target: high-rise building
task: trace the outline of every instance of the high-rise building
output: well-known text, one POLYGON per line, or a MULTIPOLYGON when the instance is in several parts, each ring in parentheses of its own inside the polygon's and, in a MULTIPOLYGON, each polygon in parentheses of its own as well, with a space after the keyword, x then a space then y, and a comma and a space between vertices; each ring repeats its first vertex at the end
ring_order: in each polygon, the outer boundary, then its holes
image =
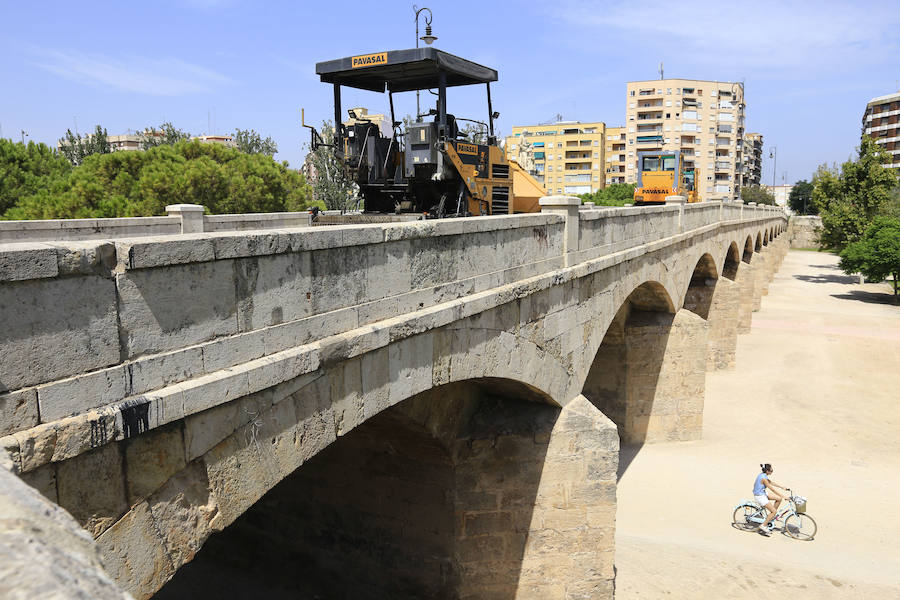
POLYGON ((868 135, 880 146, 891 155, 891 159, 887 162, 885 166, 896 168, 900 168, 900 92, 874 98, 868 102, 862 121, 862 135, 868 135))
POLYGON ((577 121, 561 121, 551 124, 512 127, 512 134, 506 138, 505 148, 508 157, 516 161, 544 186, 548 194, 554 195, 561 194, 574 195, 594 192, 605 187, 605 137, 606 127, 603 122, 582 123, 577 121))
POLYGON ((626 146, 625 127, 607 127, 606 132, 605 155, 605 170, 606 184, 625 183, 626 161, 626 146))
POLYGON ((752 185, 760 185, 761 181, 762 163, 763 135, 759 133, 745 133, 742 140, 743 147, 741 161, 739 170, 740 174, 739 186, 744 187, 752 185))
POLYGON ((740 164, 742 160, 745 105, 743 84, 738 82, 707 81, 680 79, 653 80, 629 82, 626 88, 626 163, 625 182, 636 183, 638 166, 637 159, 639 151, 680 151, 686 167, 696 169, 699 176, 697 188, 702 200, 734 200, 740 185, 740 164))

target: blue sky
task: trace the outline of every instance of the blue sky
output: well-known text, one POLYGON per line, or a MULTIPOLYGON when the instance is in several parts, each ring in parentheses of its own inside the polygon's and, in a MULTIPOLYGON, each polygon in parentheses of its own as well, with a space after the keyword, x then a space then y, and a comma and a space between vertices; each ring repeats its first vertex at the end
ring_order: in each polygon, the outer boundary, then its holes
MULTIPOLYGON (((746 81, 747 129, 765 135, 764 183, 772 183, 771 146, 777 146, 777 182, 809 178, 819 163, 847 160, 859 141, 861 117, 868 99, 900 90, 900 2, 743 2, 599 1, 511 2, 431 1, 436 47, 498 69, 501 80, 491 88, 502 134, 513 126, 549 121, 558 113, 565 118, 622 125, 625 111, 625 81, 656 78, 660 60, 668 77, 746 81), (678 5, 677 15, 665 10, 678 5)), ((299 168, 308 134, 299 127, 301 106, 309 123, 332 117, 330 86, 320 83, 314 73, 316 62, 350 55, 415 46, 415 28, 411 2, 249 2, 241 0, 157 0, 153 2, 0 2, 0 82, 0 124, 3 136, 18 140, 23 128, 32 140, 53 144, 70 127, 89 132, 99 122, 111 135, 168 121, 192 133, 228 133, 237 128, 252 128, 277 140, 280 158, 299 168)), ((483 119, 483 89, 452 90, 449 109, 457 115, 483 119)), ((365 105, 375 112, 387 111, 387 95, 348 91, 344 106, 365 105)), ((414 112, 414 94, 397 98, 397 113, 414 112)))

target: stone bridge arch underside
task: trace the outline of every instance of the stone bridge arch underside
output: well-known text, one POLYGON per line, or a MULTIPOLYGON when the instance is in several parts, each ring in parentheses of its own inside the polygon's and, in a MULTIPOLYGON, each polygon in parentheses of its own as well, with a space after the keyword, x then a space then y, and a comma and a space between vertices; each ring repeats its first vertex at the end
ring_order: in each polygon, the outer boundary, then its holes
MULTIPOLYGON (((271 515, 295 513, 290 499, 314 488, 323 494, 306 513, 348 525, 343 537, 309 536, 291 550, 303 555, 320 548, 323 574, 345 570, 335 557, 354 539, 361 569, 346 576, 346 586, 372 586, 372 574, 398 569, 388 596, 511 597, 527 592, 538 597, 611 597, 614 583, 615 486, 620 437, 624 443, 696 439, 701 436, 705 371, 733 367, 737 332, 750 316, 786 249, 762 245, 764 226, 735 225, 714 229, 651 251, 598 259, 560 270, 554 278, 525 280, 451 307, 450 318, 426 311, 416 322, 362 328, 336 336, 320 350, 317 364, 307 373, 247 395, 234 395, 226 381, 218 386, 209 408, 123 440, 109 441, 90 451, 25 472, 36 485, 53 477, 59 500, 97 539, 112 577, 138 598, 149 598, 196 556, 213 533, 210 552, 228 553, 227 535, 256 546, 273 542, 271 515), (426 540, 418 528, 398 525, 404 514, 415 524, 434 518, 438 533, 426 540), (417 574, 397 566, 415 557, 398 547, 399 539, 418 552, 417 574), (390 479, 389 470, 424 475, 433 486, 415 485, 415 476, 390 479), (90 486, 88 478, 120 484, 90 486), (361 454, 373 457, 371 463, 353 463, 361 454), (348 504, 342 490, 359 499, 348 504)), ((171 585, 193 586, 188 570, 171 585)), ((292 526, 303 528, 311 523, 295 519, 292 526)), ((206 574, 199 558, 194 574, 206 574)))

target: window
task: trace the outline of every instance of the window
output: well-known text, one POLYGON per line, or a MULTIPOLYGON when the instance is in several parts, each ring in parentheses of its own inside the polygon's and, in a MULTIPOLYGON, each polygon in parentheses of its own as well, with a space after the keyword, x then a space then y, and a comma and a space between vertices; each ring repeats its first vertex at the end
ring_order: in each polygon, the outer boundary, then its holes
POLYGON ((598 157, 598 152, 594 152, 593 154, 593 158, 598 158, 599 156, 598 157))
POLYGON ((599 142, 595 140, 594 142, 593 140, 593 146, 598 146, 599 144, 599 142))
POLYGON ((669 95, 673 94, 672 93, 672 88, 667 88, 667 92, 665 92, 669 95))
POLYGON ((549 142, 547 145, 548 150, 549 149, 553 149, 554 148, 554 144, 553 142, 549 142))
POLYGON ((671 118, 671 113, 666 113, 664 117, 668 119, 671 118))
POLYGON ((633 90, 630 91, 630 96, 635 96, 635 91, 633 90))
POLYGON ((516 150, 516 144, 510 144, 510 149, 512 150, 516 150))
POLYGON ((547 170, 549 172, 553 172, 553 165, 548 165, 547 170))
POLYGON ((557 154, 557 160, 561 160, 562 159, 562 155, 561 154, 557 154))
MULTIPOLYGON (((636 103, 633 102, 629 104, 629 108, 633 108, 632 109, 636 108, 636 103)), ((633 95, 633 92, 632 93, 633 95)))
POLYGON ((598 170, 599 168, 598 163, 593 163, 592 165, 592 169, 594 170, 598 170))
POLYGON ((672 101, 668 100, 670 101, 666 101, 666 105, 667 107, 671 107, 672 105, 672 101))
POLYGON ((697 119, 697 111, 684 111, 683 115, 683 119, 687 120, 688 119, 694 120, 697 119))

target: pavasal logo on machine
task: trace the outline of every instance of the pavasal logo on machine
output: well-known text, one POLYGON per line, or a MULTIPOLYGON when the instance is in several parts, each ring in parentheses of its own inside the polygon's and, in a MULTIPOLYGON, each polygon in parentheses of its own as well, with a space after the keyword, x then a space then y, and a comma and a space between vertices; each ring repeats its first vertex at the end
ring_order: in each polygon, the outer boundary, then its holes
POLYGON ((380 52, 382 53, 377 53, 351 57, 352 64, 352 68, 365 67, 387 64, 388 60, 387 58, 388 54, 387 52, 380 52))
POLYGON ((457 152, 463 154, 478 155, 478 149, 477 145, 470 144, 464 143, 457 143, 457 152))

